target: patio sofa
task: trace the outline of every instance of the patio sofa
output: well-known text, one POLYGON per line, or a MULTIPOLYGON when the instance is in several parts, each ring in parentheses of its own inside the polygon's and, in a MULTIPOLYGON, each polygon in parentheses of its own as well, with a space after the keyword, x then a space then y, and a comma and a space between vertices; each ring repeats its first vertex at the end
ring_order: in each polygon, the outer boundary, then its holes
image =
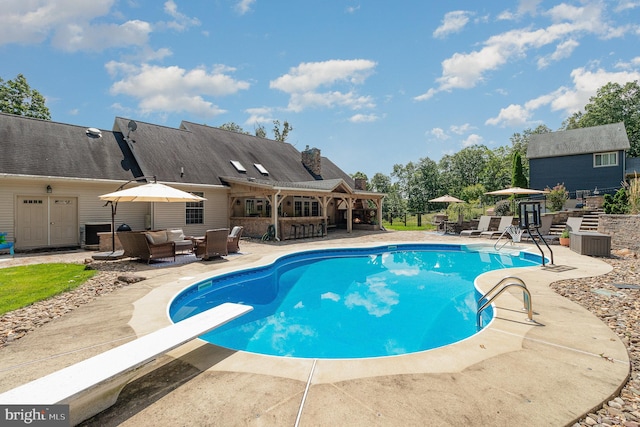
POLYGON ((138 258, 145 260, 149 263, 152 260, 171 257, 175 260, 176 247, 175 242, 165 240, 162 242, 155 243, 154 238, 148 239, 148 232, 140 232, 126 231, 124 232, 116 232, 123 248, 125 257, 138 258))

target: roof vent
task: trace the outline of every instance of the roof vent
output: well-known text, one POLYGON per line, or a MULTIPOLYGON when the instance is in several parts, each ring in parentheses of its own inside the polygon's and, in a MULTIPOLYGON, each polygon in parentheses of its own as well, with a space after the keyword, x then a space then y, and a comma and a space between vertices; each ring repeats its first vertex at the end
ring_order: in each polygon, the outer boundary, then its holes
POLYGON ((101 138, 102 136, 102 134, 100 130, 96 128, 89 128, 87 129, 86 130, 86 135, 93 138, 101 138))

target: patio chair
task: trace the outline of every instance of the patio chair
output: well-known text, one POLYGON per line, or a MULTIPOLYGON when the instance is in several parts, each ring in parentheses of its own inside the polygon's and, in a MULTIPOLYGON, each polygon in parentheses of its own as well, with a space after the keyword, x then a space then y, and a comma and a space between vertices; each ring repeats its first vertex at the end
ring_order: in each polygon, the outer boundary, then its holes
POLYGON ((569 229, 569 231, 577 232, 580 231, 581 225, 582 225, 583 217, 568 217, 566 222, 565 227, 569 229))
POLYGON ((228 253, 237 253, 239 250, 239 242, 242 235, 243 230, 243 226, 234 226, 231 232, 228 236, 227 241, 227 249, 228 253))
POLYGON ((502 235, 506 231, 507 227, 511 226, 513 222, 513 216, 500 216, 500 222, 497 230, 487 231, 480 233, 480 237, 491 238, 502 235))
POLYGON ((152 260, 163 258, 172 258, 175 262, 175 243, 171 241, 165 241, 161 243, 154 243, 147 237, 147 233, 127 231, 129 232, 116 232, 123 249, 125 257, 138 258, 144 260, 148 263, 152 260))
POLYGON ((206 231, 204 240, 196 242, 196 257, 201 258, 204 260, 208 260, 213 257, 220 257, 228 255, 227 244, 229 233, 229 228, 222 228, 220 229, 214 229, 206 231))
POLYGON ((480 219, 476 229, 461 230, 460 236, 477 237, 483 232, 488 231, 489 225, 491 220, 491 216, 483 215, 480 219))

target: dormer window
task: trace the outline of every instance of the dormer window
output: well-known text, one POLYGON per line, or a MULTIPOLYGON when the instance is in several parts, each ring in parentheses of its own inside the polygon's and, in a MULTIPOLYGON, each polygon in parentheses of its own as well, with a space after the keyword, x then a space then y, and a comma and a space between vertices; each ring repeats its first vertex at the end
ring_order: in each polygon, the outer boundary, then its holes
POLYGON ((231 160, 230 163, 234 166, 237 171, 241 173, 245 173, 247 172, 245 168, 239 161, 231 160))
POLYGON ((263 165, 258 163, 254 163, 254 167, 263 175, 269 175, 269 173, 263 165))

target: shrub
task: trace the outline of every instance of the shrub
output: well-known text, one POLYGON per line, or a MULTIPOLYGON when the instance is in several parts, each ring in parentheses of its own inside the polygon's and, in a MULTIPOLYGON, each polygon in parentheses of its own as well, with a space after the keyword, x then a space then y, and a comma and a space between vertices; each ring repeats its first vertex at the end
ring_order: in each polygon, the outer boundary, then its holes
POLYGON ((506 216, 511 214, 511 201, 509 200, 502 200, 496 203, 494 211, 497 216, 506 216))
POLYGON ((564 204, 568 198, 568 192, 565 187, 563 182, 563 184, 558 184, 551 189, 548 188, 544 189, 548 191, 547 197, 547 201, 549 202, 551 210, 555 212, 559 211, 563 209, 564 204))
POLYGON ((635 177, 631 181, 629 185, 628 193, 629 211, 630 214, 636 215, 640 213, 640 179, 635 172, 635 177))
POLYGON ((603 208, 606 214, 625 214, 629 212, 629 205, 627 191, 623 186, 612 196, 609 194, 605 194, 604 199, 603 208))

